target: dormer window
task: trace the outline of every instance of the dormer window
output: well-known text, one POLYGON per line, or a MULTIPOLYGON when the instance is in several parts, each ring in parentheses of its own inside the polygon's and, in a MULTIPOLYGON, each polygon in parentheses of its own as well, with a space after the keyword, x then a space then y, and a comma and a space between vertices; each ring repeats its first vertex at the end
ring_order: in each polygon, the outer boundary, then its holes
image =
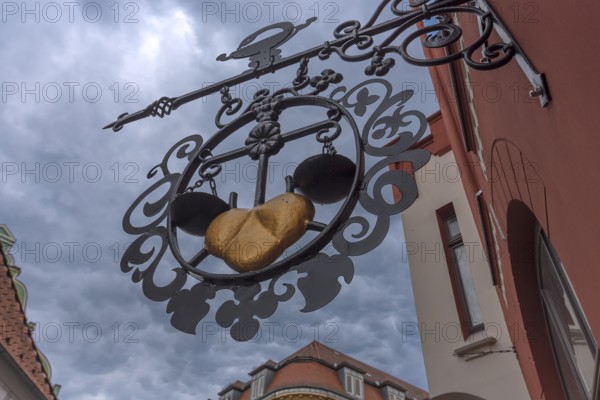
POLYGON ((345 383, 346 391, 351 395, 362 400, 363 396, 363 378, 362 374, 353 371, 348 369, 346 369, 345 379, 345 383))
POLYGON ((258 399, 260 397, 264 394, 265 387, 265 382, 266 378, 264 373, 259 373, 253 377, 251 385, 251 399, 254 400, 258 399))
POLYGON ((244 390, 246 386, 243 382, 237 381, 229 386, 219 393, 219 400, 240 400, 241 394, 244 390))
POLYGON ((396 389, 390 387, 388 390, 388 394, 389 398, 388 400, 406 400, 406 398, 404 392, 402 392, 396 389))

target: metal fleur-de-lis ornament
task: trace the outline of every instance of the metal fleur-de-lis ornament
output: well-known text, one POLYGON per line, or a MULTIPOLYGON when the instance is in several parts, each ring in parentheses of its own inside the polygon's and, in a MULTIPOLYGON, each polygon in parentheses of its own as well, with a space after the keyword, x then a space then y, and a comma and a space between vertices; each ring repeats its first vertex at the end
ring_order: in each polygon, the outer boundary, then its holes
POLYGON ((414 175, 402 169, 390 170, 391 163, 409 163, 415 172, 430 160, 430 152, 413 147, 426 133, 427 119, 421 112, 408 109, 413 94, 411 90, 398 91, 383 77, 397 67, 397 57, 419 66, 439 65, 462 59, 472 68, 484 70, 502 67, 516 55, 539 91, 542 106, 551 101, 543 75, 536 72, 531 63, 485 0, 411 0, 408 8, 401 6, 402 0, 383 0, 368 22, 346 21, 336 28, 331 41, 282 59, 280 47, 315 21, 314 17, 297 26, 285 21, 265 27, 243 40, 236 51, 218 56, 218 61, 249 58, 251 69, 213 85, 175 98, 163 97, 134 114, 125 113, 107 127, 119 132, 126 124, 151 116, 164 118, 184 104, 218 93, 222 104, 215 117, 216 132, 206 140, 195 134, 177 142, 147 176, 154 182, 128 209, 123 219, 123 229, 136 237, 121 259, 120 268, 142 286, 143 292, 152 301, 166 301, 172 325, 182 332, 195 333, 197 325, 215 309, 215 321, 239 341, 249 340, 260 332, 260 319, 271 318, 280 304, 299 294, 305 300, 301 312, 312 312, 330 303, 346 285, 353 281, 354 258, 376 249, 388 233, 392 217, 408 208, 418 196, 414 175), (227 202, 217 190, 217 179, 228 163, 240 160, 251 160, 258 165, 253 203, 239 205, 237 192, 229 193, 227 202), (462 30, 445 14, 476 14, 481 19, 481 37, 453 53, 449 51, 441 58, 418 59, 407 52, 411 42, 424 37, 424 47, 446 47, 462 37, 462 30), (260 89, 248 103, 231 95, 229 87, 299 64, 291 85, 276 92, 260 89), (305 154, 304 160, 279 183, 267 180, 271 160, 282 156, 282 150, 302 139, 311 139, 323 150, 318 154, 305 154), (370 62, 363 71, 374 78, 344 87, 344 77, 331 67, 310 76, 309 61, 314 58, 326 60, 335 55, 344 62, 370 62), (207 272, 202 263, 210 258, 227 266, 230 273, 207 272), (324 203, 336 210, 330 220, 317 220, 324 203), (399 202, 388 203, 386 193, 393 186, 401 194, 399 202), (310 108, 293 127, 285 117, 310 108), (162 259, 169 251, 180 265, 173 270, 162 259), (172 171, 173 160, 184 160, 188 163, 182 171, 172 171), (503 42, 488 44, 495 29, 503 42), (379 22, 387 6, 394 18, 379 22), (170 272, 173 276, 167 284, 155 282, 159 273, 162 282, 170 272), (346 155, 337 150, 336 143, 346 143, 346 155), (484 61, 473 59, 479 50, 486 56, 484 61), (227 140, 235 145, 225 150, 220 145, 227 140), (277 194, 267 200, 268 186, 277 194), (199 281, 186 287, 188 276, 199 281), (419 23, 415 32, 400 34, 419 23), (184 235, 192 235, 192 242, 179 239, 184 235), (324 254, 329 245, 335 254, 324 254), (367 171, 365 158, 372 160, 367 171), (298 278, 291 282, 283 276, 298 278))

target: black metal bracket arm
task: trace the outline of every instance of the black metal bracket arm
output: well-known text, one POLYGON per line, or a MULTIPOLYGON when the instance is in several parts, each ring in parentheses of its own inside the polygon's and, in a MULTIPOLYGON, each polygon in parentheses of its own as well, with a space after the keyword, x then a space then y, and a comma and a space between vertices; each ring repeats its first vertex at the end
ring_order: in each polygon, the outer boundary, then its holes
MULTIPOLYGON (((491 14, 495 21, 499 21, 494 25, 494 29, 502 40, 506 43, 511 43, 515 50, 515 59, 532 86, 529 96, 533 98, 538 97, 541 107, 545 107, 550 103, 551 99, 550 92, 544 74, 537 71, 533 63, 528 57, 518 42, 501 20, 497 12, 489 5, 487 0, 476 0, 477 6, 483 10, 491 14)), ((483 25, 480 23, 480 33, 483 25)))
POLYGON ((334 39, 320 45, 285 58, 281 57, 279 47, 315 20, 310 18, 305 24, 296 27, 288 22, 274 24, 262 29, 243 40, 237 50, 228 55, 222 54, 216 59, 220 61, 249 58, 251 70, 201 89, 176 97, 162 97, 144 109, 131 114, 125 113, 104 128, 119 131, 127 124, 150 116, 162 118, 183 105, 218 92, 224 87, 231 87, 296 64, 305 58, 328 59, 333 52, 346 62, 358 62, 371 59, 371 65, 364 70, 367 75, 385 76, 394 65, 395 60, 386 56, 397 53, 408 63, 419 66, 443 65, 463 58, 472 69, 489 70, 499 68, 515 58, 532 84, 531 96, 539 98, 542 106, 546 106, 550 100, 549 90, 543 75, 537 71, 514 36, 509 31, 487 0, 410 0, 407 7, 400 7, 405 0, 383 0, 369 21, 364 26, 354 19, 343 23, 334 30, 334 39), (462 28, 448 16, 454 14, 469 14, 477 16, 480 23, 480 37, 456 53, 437 59, 418 59, 408 54, 408 46, 414 40, 425 35, 422 45, 433 48, 447 47, 462 37, 462 28), (400 35, 420 22, 426 25, 409 34, 399 45, 394 42, 400 35), (396 18, 376 24, 388 5, 396 18), (258 35, 276 29, 281 31, 265 39, 255 42, 258 35), (503 42, 497 43, 488 43, 493 30, 497 32, 503 42), (375 36, 390 33, 376 45, 375 36), (349 55, 349 49, 358 49, 362 53, 349 55), (478 50, 482 53, 478 60, 472 59, 478 50), (428 23, 435 17, 438 23, 428 23))

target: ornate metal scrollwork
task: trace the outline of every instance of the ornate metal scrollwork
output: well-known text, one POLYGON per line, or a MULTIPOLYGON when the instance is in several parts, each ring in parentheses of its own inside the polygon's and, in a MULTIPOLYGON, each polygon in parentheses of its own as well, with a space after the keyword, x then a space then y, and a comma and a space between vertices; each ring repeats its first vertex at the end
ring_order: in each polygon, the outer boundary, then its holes
MULTIPOLYGON (((394 54, 415 65, 437 65, 463 59, 470 67, 484 70, 500 67, 516 56, 526 57, 512 37, 501 43, 488 44, 492 30, 502 22, 492 11, 465 0, 410 0, 406 9, 401 7, 403 0, 384 0, 364 26, 358 21, 345 21, 335 29, 332 40, 314 48, 286 58, 281 57, 279 47, 314 21, 296 27, 289 23, 274 24, 248 36, 231 55, 222 54, 218 59, 249 58, 251 70, 206 88, 175 98, 164 97, 134 114, 123 114, 107 127, 119 132, 125 124, 150 116, 165 117, 185 103, 219 92, 222 104, 215 117, 216 133, 205 141, 198 135, 187 137, 174 145, 147 176, 155 181, 125 212, 123 227, 126 232, 137 237, 121 259, 121 269, 142 285, 143 293, 153 301, 166 301, 172 325, 183 332, 194 333, 199 322, 214 309, 217 324, 231 330, 232 337, 241 342, 256 336, 260 321, 274 314, 279 305, 299 293, 306 300, 301 312, 312 312, 331 302, 343 288, 340 278, 348 285, 354 277, 353 257, 363 255, 379 246, 389 231, 392 216, 407 209, 417 197, 417 189, 413 176, 405 171, 388 169, 391 164, 408 161, 415 172, 430 159, 429 151, 413 148, 426 132, 427 120, 421 112, 405 108, 414 93, 409 90, 395 92, 393 86, 384 78, 396 65, 394 54), (199 236, 206 235, 209 221, 237 208, 237 193, 232 193, 228 204, 218 197, 214 178, 221 172, 221 164, 242 158, 254 159, 258 164, 254 207, 262 207, 265 202, 269 161, 291 142, 310 136, 323 145, 323 154, 304 160, 305 170, 320 169, 336 162, 331 171, 344 175, 337 185, 330 185, 334 196, 313 196, 312 201, 340 205, 330 222, 308 221, 305 229, 315 234, 294 251, 245 272, 225 274, 203 270, 201 263, 211 257, 210 246, 196 249, 192 257, 180 250, 180 231, 199 236), (461 13, 474 14, 481 20, 482 29, 480 39, 458 51, 438 59, 417 59, 408 54, 409 43, 420 38, 426 47, 447 47, 462 37, 462 29, 450 16, 461 13), (229 87, 296 64, 298 68, 292 86, 272 93, 265 89, 257 91, 249 104, 231 95, 229 87), (316 75, 309 75, 310 58, 328 59, 335 54, 347 62, 371 61, 364 73, 374 77, 352 87, 340 86, 345 77, 330 68, 316 75), (279 117, 299 107, 311 107, 320 119, 290 131, 279 117), (332 142, 342 136, 354 143, 353 161, 338 154, 332 142), (218 152, 220 144, 240 131, 247 132, 239 149, 218 152), (159 285, 157 277, 169 249, 179 266, 160 275, 161 281, 170 273, 170 282, 159 285), (387 202, 385 193, 391 186, 401 194, 399 202, 387 202), (188 160, 183 172, 171 172, 170 164, 177 160, 188 160), (219 292, 227 292, 231 298, 220 304, 213 304, 219 292), (395 18, 388 21, 378 22, 388 6, 395 18), (425 23, 397 43, 399 36, 418 23, 425 23), (281 31, 257 42, 259 35, 276 29, 281 31), (376 159, 369 170, 365 171, 365 156, 376 159), (473 60, 476 50, 481 50, 484 57, 479 63, 473 60), (196 192, 206 183, 210 185, 211 193, 196 192), (324 248, 331 243, 336 254, 326 254, 324 248), (188 276, 197 279, 196 285, 186 285, 188 276), (194 220, 189 213, 205 213, 194 220), (357 206, 374 217, 367 219, 357 206), (180 223, 187 218, 189 227, 180 223)), ((292 197, 295 189, 308 192, 298 173, 286 178, 286 190, 292 197)))
MULTIPOLYGON (((388 55, 400 55, 408 63, 420 66, 440 65, 463 59, 472 69, 487 70, 499 68, 516 57, 526 76, 537 89, 542 106, 546 106, 550 100, 549 92, 544 76, 538 72, 517 41, 509 32, 499 16, 485 0, 383 0, 364 27, 359 21, 353 20, 342 23, 334 31, 332 38, 321 45, 283 59, 278 48, 315 20, 311 19, 297 28, 290 23, 273 24, 247 37, 231 55, 222 54, 218 58, 219 62, 234 58, 249 58, 251 70, 218 83, 175 98, 163 98, 136 113, 120 115, 117 120, 105 127, 118 131, 126 124, 151 116, 163 117, 184 104, 220 91, 224 88, 248 81, 311 58, 328 59, 334 52, 345 62, 359 62, 371 59, 373 64, 365 70, 368 75, 385 76, 393 67, 396 61, 388 55), (473 15, 479 18, 482 27, 480 37, 457 52, 445 57, 434 59, 419 59, 408 54, 409 43, 425 35, 422 44, 428 47, 447 47, 462 37, 462 30, 459 24, 451 19, 453 15, 473 15), (388 6, 395 18, 377 24, 388 6), (275 29, 282 31, 255 43, 259 35, 275 29), (426 24, 409 33, 401 43, 396 43, 401 34, 415 28, 420 23, 426 24), (488 43, 495 29, 503 40, 497 43, 488 43), (375 37, 386 32, 388 36, 376 43, 375 37), (482 55, 478 61, 474 54, 480 50, 482 55), (437 23, 428 23, 435 18, 437 23), (359 52, 350 52, 354 48, 359 52)), ((227 109, 230 113, 234 105, 227 105, 227 109)))
MULTIPOLYGON (((398 180, 398 171, 386 171, 391 163, 409 159, 418 170, 427 160, 429 155, 425 150, 404 151, 422 137, 426 127, 426 117, 417 111, 403 110, 413 92, 393 93, 393 85, 382 79, 372 79, 349 89, 337 86, 327 97, 312 94, 304 95, 295 90, 284 90, 272 93, 261 89, 244 112, 219 130, 211 139, 204 143, 199 136, 191 136, 177 143, 147 176, 152 179, 161 178, 137 199, 126 213, 123 222, 125 231, 138 237, 121 260, 122 272, 132 273, 132 281, 141 283, 145 295, 155 301, 168 301, 167 312, 172 313, 171 324, 183 332, 194 333, 197 325, 211 310, 211 302, 219 291, 230 291, 234 298, 217 307, 215 316, 218 324, 229 329, 236 340, 250 340, 256 333, 259 320, 270 317, 281 303, 289 300, 298 291, 305 299, 304 313, 316 310, 332 301, 343 287, 337 280, 341 277, 349 284, 354 276, 354 266, 350 257, 365 253, 380 244, 388 230, 390 217, 408 207, 414 198, 415 191, 414 180, 407 175, 398 180), (189 190, 192 177, 222 162, 240 157, 259 159, 263 154, 274 156, 285 144, 307 136, 314 136, 318 141, 329 143, 342 134, 341 120, 352 128, 347 132, 354 140, 356 169, 352 187, 334 218, 327 224, 313 223, 318 236, 290 255, 256 272, 222 275, 202 271, 198 266, 209 254, 203 249, 191 260, 184 259, 180 250, 176 227, 170 219, 169 210, 176 198, 189 190), (325 115, 322 121, 285 133, 277 120, 286 110, 305 106, 322 108, 325 115), (154 276, 169 248, 182 266, 174 270, 171 282, 161 287, 155 283, 154 276), (254 122, 243 148, 222 154, 217 154, 217 146, 225 138, 254 122), (403 200, 395 205, 386 204, 381 191, 388 185, 394 185, 401 191, 403 200), (352 217, 357 203, 378 218, 373 231, 367 236, 370 226, 366 219, 357 215, 352 217), (297 285, 285 283, 282 294, 276 288, 277 282, 291 271, 298 273, 297 285), (183 173, 172 173, 168 167, 172 159, 188 159, 189 163, 183 173), (361 224, 362 232, 354 236, 359 242, 353 242, 344 236, 346 229, 354 223, 361 224), (364 172, 363 154, 381 158, 369 172, 364 172), (132 217, 137 210, 152 221, 141 226, 133 226, 132 217), (384 138, 398 138, 398 142, 390 146, 375 146, 370 140, 384 138), (367 115, 367 108, 375 108, 361 131, 354 118, 367 115), (339 253, 332 256, 321 252, 330 242, 339 253), (416 132, 401 129, 411 124, 406 119, 416 117, 416 132), (189 289, 184 287, 189 275, 201 281, 189 289), (368 89, 377 86, 386 90, 384 95, 373 95, 368 89), (157 192, 163 195, 153 203, 143 203, 147 198, 157 198, 157 192), (372 180, 374 184, 374 194, 367 193, 372 180), (150 263, 144 271, 134 267, 150 263), (143 251, 150 244, 157 246, 148 252, 143 251)), ((312 93, 328 90, 330 83, 340 83, 343 77, 330 69, 311 79, 312 93)), ((225 106, 233 100, 224 93, 225 106)))

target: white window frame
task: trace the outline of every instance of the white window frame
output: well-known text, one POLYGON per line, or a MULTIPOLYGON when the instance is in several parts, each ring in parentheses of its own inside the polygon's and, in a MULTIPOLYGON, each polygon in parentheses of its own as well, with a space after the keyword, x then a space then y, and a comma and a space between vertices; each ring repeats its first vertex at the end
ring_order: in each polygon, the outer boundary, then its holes
POLYGON ((406 398, 405 393, 397 389, 390 387, 388 387, 388 395, 389 399, 387 400, 406 400, 406 398))
POLYGON ((263 396, 265 389, 265 385, 266 377, 264 373, 259 373, 253 377, 251 384, 251 400, 255 400, 263 396))
POLYGON ((362 374, 355 372, 351 370, 347 369, 345 373, 345 383, 344 383, 346 391, 352 396, 361 399, 363 398, 364 390, 364 380, 362 374))
POLYGON ((468 250, 463 240, 459 220, 453 203, 448 203, 436 211, 443 246, 454 296, 463 336, 466 341, 469 336, 485 329, 483 312, 476 288, 475 279, 472 274, 471 265, 467 254, 468 250), (456 225, 453 233, 452 228, 451 221, 454 221, 456 225))

